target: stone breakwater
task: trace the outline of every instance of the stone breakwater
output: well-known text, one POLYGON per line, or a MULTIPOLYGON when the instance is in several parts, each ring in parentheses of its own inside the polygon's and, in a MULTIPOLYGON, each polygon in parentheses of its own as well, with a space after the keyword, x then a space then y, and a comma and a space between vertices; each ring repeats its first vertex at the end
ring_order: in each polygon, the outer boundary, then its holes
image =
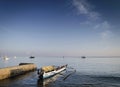
POLYGON ((0 80, 1 80, 12 77, 23 74, 30 71, 36 70, 36 65, 32 63, 21 63, 17 66, 10 67, 2 68, 0 70, 0 80))

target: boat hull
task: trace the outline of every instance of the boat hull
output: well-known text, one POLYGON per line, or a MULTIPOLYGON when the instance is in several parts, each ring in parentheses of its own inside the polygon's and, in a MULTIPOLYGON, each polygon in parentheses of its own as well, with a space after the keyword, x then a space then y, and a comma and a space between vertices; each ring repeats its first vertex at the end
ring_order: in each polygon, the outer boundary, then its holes
POLYGON ((63 71, 67 68, 67 65, 65 65, 61 67, 52 71, 48 72, 44 72, 43 75, 40 75, 39 73, 39 78, 40 78, 44 79, 49 78, 63 71))
POLYGON ((43 74, 43 79, 45 79, 53 76, 65 70, 67 68, 65 67, 62 68, 58 70, 53 71, 46 73, 43 74))

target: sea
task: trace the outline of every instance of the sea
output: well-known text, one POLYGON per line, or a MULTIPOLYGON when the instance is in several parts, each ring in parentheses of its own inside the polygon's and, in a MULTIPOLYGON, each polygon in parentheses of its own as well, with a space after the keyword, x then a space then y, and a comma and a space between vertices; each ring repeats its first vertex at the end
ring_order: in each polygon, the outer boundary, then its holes
POLYGON ((60 66, 66 64, 68 64, 68 66, 66 70, 50 78, 43 80, 45 81, 40 81, 37 74, 37 71, 34 71, 26 73, 22 75, 17 76, 12 78, 5 79, 0 81, 0 87, 120 87, 120 57, 88 57, 84 58, 78 57, 37 57, 33 58, 25 57, 9 57, 9 60, 4 60, 1 56, 0 61, 0 68, 8 67, 13 66, 19 65, 19 63, 33 63, 37 65, 37 69, 41 68, 43 66, 52 65, 56 66, 60 66))

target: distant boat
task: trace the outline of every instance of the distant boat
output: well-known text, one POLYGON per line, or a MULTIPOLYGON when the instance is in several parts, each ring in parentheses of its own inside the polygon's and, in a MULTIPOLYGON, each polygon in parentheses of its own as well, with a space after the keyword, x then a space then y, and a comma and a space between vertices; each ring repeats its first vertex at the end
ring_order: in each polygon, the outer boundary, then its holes
POLYGON ((16 56, 13 57, 16 59, 16 56))
POLYGON ((87 58, 84 56, 80 57, 83 58, 87 58))
POLYGON ((4 56, 3 58, 4 60, 8 60, 10 59, 6 56, 4 56))
POLYGON ((34 56, 30 56, 29 58, 36 58, 34 56))

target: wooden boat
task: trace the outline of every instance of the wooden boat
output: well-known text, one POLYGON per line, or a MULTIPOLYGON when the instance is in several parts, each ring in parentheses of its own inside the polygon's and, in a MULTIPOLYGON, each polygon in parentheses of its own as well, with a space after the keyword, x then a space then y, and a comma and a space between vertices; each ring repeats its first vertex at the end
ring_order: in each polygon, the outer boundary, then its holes
POLYGON ((42 67, 42 68, 38 70, 39 79, 43 80, 44 79, 48 78, 57 74, 63 71, 67 68, 67 65, 65 65, 58 67, 52 66, 48 66, 42 67))

